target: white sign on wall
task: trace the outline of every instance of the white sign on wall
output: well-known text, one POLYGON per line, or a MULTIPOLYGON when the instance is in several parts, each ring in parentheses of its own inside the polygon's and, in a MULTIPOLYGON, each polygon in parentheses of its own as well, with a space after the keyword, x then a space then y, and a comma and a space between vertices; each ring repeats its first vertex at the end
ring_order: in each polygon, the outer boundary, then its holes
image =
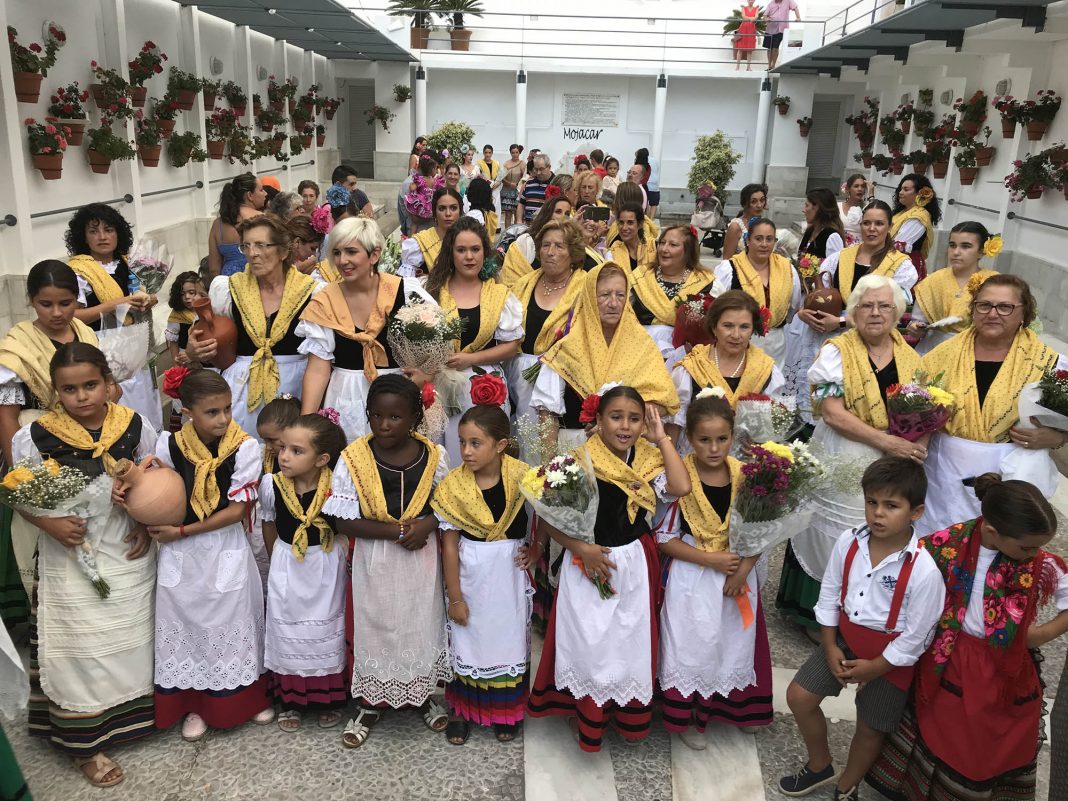
POLYGON ((601 127, 619 127, 620 95, 588 94, 573 94, 563 93, 562 98, 563 103, 562 124, 566 126, 592 128, 601 127))

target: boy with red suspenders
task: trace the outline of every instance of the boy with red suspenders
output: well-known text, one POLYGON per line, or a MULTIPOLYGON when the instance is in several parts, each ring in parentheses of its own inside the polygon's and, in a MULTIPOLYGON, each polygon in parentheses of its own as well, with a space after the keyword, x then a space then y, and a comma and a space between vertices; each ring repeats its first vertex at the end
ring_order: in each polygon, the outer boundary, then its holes
POLYGON ((945 586, 934 560, 918 542, 912 525, 923 513, 927 482, 922 464, 900 457, 882 457, 869 465, 862 477, 867 525, 844 532, 836 543, 823 578, 815 615, 822 627, 822 652, 814 654, 796 674, 787 691, 787 700, 808 750, 808 761, 799 772, 780 780, 780 790, 787 796, 803 796, 835 781, 835 801, 857 801, 857 787, 879 754, 886 734, 894 730, 904 710, 916 662, 926 649, 944 606, 945 586), (826 721, 819 707, 825 697, 839 695, 844 685, 858 683, 856 728, 844 771, 836 773, 828 746, 826 721))

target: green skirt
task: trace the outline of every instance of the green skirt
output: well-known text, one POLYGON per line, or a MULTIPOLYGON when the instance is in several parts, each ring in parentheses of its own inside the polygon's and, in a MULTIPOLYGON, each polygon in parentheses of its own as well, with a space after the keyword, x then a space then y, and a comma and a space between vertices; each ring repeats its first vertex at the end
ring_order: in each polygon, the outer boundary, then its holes
POLYGON ((0 801, 32 801, 32 796, 19 768, 12 750, 2 728, 0 728, 0 801))
POLYGON ((13 512, 9 507, 0 507, 0 619, 8 628, 28 620, 29 612, 29 601, 22 582, 12 545, 11 534, 11 524, 13 512))
POLYGON ((792 549, 792 544, 788 544, 786 551, 775 604, 790 620, 804 627, 816 630, 822 628, 815 618, 814 609, 819 598, 821 584, 806 573, 798 561, 792 549))

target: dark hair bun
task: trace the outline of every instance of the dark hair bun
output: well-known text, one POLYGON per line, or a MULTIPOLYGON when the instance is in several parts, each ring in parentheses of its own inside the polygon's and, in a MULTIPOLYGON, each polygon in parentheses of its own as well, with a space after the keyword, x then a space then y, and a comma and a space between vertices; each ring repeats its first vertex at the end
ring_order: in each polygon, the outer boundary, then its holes
POLYGON ((974 493, 981 502, 985 495, 993 488, 1002 484, 1002 478, 999 474, 990 472, 981 475, 975 478, 974 483, 974 493))

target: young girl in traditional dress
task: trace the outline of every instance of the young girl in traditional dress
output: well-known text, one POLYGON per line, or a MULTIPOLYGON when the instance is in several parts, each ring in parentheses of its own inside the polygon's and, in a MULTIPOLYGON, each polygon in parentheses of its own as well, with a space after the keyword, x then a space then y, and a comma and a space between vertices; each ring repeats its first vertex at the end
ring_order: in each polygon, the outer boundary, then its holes
POLYGON ((445 733, 453 745, 464 745, 470 733, 470 722, 493 726, 498 741, 513 741, 526 704, 528 689, 529 649, 533 588, 528 571, 540 555, 541 545, 535 536, 527 545, 528 517, 518 485, 529 466, 507 454, 511 433, 507 415, 498 406, 476 405, 463 414, 458 428, 463 465, 452 470, 438 486, 432 501, 442 532, 442 558, 448 601, 450 652, 455 678, 446 686, 446 699, 453 712, 445 733))
POLYGON ((324 414, 305 415, 282 431, 277 472, 263 476, 258 492, 265 541, 271 555, 266 616, 265 667, 271 671, 271 690, 283 709, 277 720, 282 731, 293 732, 300 728, 302 709, 317 711, 319 727, 326 728, 336 726, 349 699, 344 672, 346 662, 345 617, 347 587, 346 542, 336 539, 333 519, 321 513, 331 488, 332 470, 346 444, 343 430, 324 414))
POLYGON ((301 415, 301 407, 300 400, 289 394, 282 394, 266 404, 257 416, 257 433, 263 441, 263 473, 267 474, 275 472, 278 454, 281 448, 281 435, 284 430, 295 423, 301 415))
MULTIPOLYGON (((124 772, 104 751, 153 733, 152 652, 153 633, 152 594, 156 571, 155 552, 143 527, 134 523, 120 506, 112 505, 107 513, 87 520, 74 517, 24 517, 43 532, 38 541, 37 582, 31 616, 29 734, 46 738, 61 752, 70 755, 92 785, 109 788, 123 780, 124 772), (108 598, 101 598, 70 552, 88 542, 95 552, 97 570, 111 587, 108 598)), ((82 471, 90 480, 111 472, 119 459, 139 460, 151 455, 156 431, 133 410, 109 402, 109 388, 114 382, 103 354, 94 346, 77 341, 58 347, 49 367, 59 406, 18 431, 12 443, 12 458, 37 463, 47 458, 82 471)))
POLYGON ((911 801, 997 801, 1004 799, 1034 800, 1043 690, 1034 657, 1030 652, 1068 631, 1068 570, 1061 558, 1044 550, 1058 529, 1054 510, 1034 485, 988 473, 975 478, 974 490, 981 502, 981 516, 929 535, 922 540, 946 581, 945 609, 937 625, 933 642, 917 664, 912 703, 868 774, 868 782, 889 798, 911 801), (1044 624, 1035 623, 1037 609, 1053 598, 1059 614, 1044 624))
POLYGON ((698 751, 707 747, 703 735, 710 718, 745 727, 768 725, 772 722, 771 658, 755 568, 759 556, 741 558, 731 551, 728 533, 731 507, 742 478, 741 463, 728 455, 733 443, 734 412, 719 390, 703 390, 688 409, 685 433, 694 451, 683 460, 694 490, 657 514, 661 521, 657 533, 660 551, 672 559, 661 615, 659 682, 663 693, 665 728, 680 733, 684 743, 698 751), (692 722, 699 735, 687 734, 692 722), (694 627, 694 620, 707 622, 694 627))
POLYGON ((156 604, 156 726, 165 730, 184 717, 181 737, 191 741, 201 739, 209 727, 230 728, 251 720, 264 726, 275 719, 268 697, 263 665, 264 612, 262 588, 253 554, 246 537, 244 524, 256 499, 262 461, 260 444, 238 426, 231 416, 231 391, 225 380, 215 371, 200 369, 177 376, 168 370, 169 383, 179 383, 177 392, 188 420, 177 434, 163 433, 156 444, 156 457, 182 475, 188 497, 184 522, 179 526, 151 526, 148 531, 160 546, 156 604))
POLYGON ((578 715, 573 728, 583 751, 598 752, 613 709, 617 731, 629 742, 648 736, 658 648, 658 629, 655 614, 660 567, 648 517, 659 500, 688 495, 691 487, 687 471, 658 415, 631 386, 606 387, 583 404, 588 408, 596 404, 598 430, 580 450, 591 459, 600 496, 592 544, 561 533, 542 521, 542 525, 566 551, 559 586, 529 704, 530 716, 578 715), (616 594, 603 599, 593 580, 609 582, 616 594))
MULTIPOLYGON (((196 315, 192 308, 193 302, 199 297, 207 297, 207 290, 201 282, 198 273, 194 271, 188 271, 178 275, 171 287, 168 302, 171 311, 164 331, 164 335, 173 364, 187 366, 189 362, 185 352, 191 326, 196 319, 196 315)), ((181 427, 180 401, 173 399, 170 428, 173 433, 181 427)))
POLYGON ((421 393, 416 384, 398 373, 379 376, 369 387, 367 400, 370 434, 348 445, 333 476, 332 493, 322 511, 337 518, 337 531, 356 538, 352 554, 352 588, 354 615, 354 666, 351 690, 359 705, 358 714, 346 725, 342 744, 355 749, 366 743, 371 727, 381 717, 381 708, 419 707, 426 725, 438 733, 447 726, 448 713, 430 697, 439 684, 452 678, 446 638, 444 597, 436 533, 438 526, 429 502, 435 485, 449 470, 444 450, 416 432, 423 415, 421 393))

